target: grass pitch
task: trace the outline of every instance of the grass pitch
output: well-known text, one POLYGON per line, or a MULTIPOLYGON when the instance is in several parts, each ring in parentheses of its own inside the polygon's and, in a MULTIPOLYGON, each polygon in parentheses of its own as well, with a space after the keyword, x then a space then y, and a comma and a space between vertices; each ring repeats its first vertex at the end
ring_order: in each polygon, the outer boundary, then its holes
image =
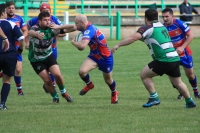
MULTIPOLYGON (((144 43, 138 41, 130 46, 122 47, 114 54, 115 63, 113 73, 113 77, 116 82, 119 93, 119 103, 116 105, 110 105, 110 91, 108 87, 104 82, 101 71, 97 69, 90 72, 91 79, 95 85, 95 88, 83 96, 79 96, 79 91, 84 87, 84 83, 79 77, 78 72, 79 68, 83 61, 89 53, 89 48, 80 52, 73 46, 72 46, 70 41, 59 41, 58 48, 58 62, 65 81, 66 89, 73 98, 74 102, 72 103, 67 103, 60 95, 60 103, 55 105, 51 103, 52 99, 50 95, 45 93, 42 87, 43 82, 34 72, 27 58, 27 51, 23 52, 23 65, 22 86, 26 96, 18 96, 14 82, 14 80, 12 81, 11 90, 6 104, 9 110, 5 111, 0 111, 0 133, 190 133, 188 132, 199 133, 200 117, 200 99, 194 99, 198 107, 191 109, 185 109, 185 100, 176 100, 178 93, 172 86, 166 76, 158 77, 154 78, 155 86, 161 101, 161 105, 148 108, 143 108, 141 105, 147 102, 149 95, 142 83, 139 76, 142 69, 146 64, 152 60, 148 50, 144 43)), ((200 39, 194 39, 190 45, 193 51, 194 69, 198 82, 200 78, 200 58, 199 54, 200 44, 199 45, 200 39)), ((182 79, 185 82, 193 97, 193 91, 181 67, 182 79)), ((109 47, 111 48, 119 41, 108 41, 109 47)))

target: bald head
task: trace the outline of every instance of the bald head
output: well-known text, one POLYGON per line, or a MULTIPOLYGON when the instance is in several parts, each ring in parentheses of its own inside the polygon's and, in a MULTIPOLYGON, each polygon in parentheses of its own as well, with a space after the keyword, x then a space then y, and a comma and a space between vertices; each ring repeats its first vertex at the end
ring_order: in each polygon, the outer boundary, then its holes
POLYGON ((84 15, 84 14, 80 14, 76 16, 75 19, 75 23, 77 27, 78 30, 85 30, 87 26, 88 23, 87 16, 84 15))
POLYGON ((75 17, 75 21, 79 21, 84 23, 88 23, 87 17, 83 14, 80 14, 75 17))

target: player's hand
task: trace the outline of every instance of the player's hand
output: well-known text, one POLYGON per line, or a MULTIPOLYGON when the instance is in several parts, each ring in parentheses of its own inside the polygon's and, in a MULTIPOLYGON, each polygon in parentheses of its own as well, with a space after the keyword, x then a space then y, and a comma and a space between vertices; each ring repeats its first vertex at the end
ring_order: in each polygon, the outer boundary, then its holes
POLYGON ((183 53, 184 49, 183 47, 178 47, 176 50, 178 54, 179 54, 183 53))
POLYGON ((58 30, 59 25, 55 24, 56 23, 51 23, 50 25, 50 29, 51 28, 55 30, 58 30))
POLYGON ((42 40, 44 37, 44 33, 38 33, 37 36, 38 39, 42 40))
POLYGON ((120 46, 116 45, 112 48, 111 52, 114 53, 115 53, 115 52, 119 47, 120 46))
POLYGON ((4 39, 2 43, 2 50, 3 48, 5 52, 6 51, 9 49, 10 45, 8 39, 4 39))

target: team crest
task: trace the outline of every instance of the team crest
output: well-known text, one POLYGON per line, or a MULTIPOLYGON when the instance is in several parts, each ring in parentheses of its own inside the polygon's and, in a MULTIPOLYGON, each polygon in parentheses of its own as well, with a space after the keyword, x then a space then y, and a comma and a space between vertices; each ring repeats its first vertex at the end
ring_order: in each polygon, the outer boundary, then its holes
POLYGON ((85 34, 89 34, 89 32, 91 31, 87 30, 83 33, 85 34))

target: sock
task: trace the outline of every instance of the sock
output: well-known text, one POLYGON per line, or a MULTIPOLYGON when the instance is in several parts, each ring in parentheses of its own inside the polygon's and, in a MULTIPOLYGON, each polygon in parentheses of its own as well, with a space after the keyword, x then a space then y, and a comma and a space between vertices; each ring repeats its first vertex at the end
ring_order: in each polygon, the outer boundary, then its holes
POLYGON ((2 89, 1 92, 1 104, 5 104, 6 101, 9 93, 10 91, 10 84, 6 83, 3 83, 2 89))
POLYGON ((59 87, 61 94, 65 94, 66 93, 66 89, 65 86, 59 86, 59 87))
POLYGON ((53 91, 55 92, 50 95, 55 99, 59 99, 58 95, 56 91, 53 91))
POLYGON ((88 85, 91 83, 89 74, 88 74, 83 78, 81 79, 88 85))
POLYGON ((116 92, 116 82, 113 80, 112 84, 108 85, 111 91, 112 92, 116 92))
POLYGON ((189 80, 189 82, 191 85, 193 89, 195 95, 198 95, 198 88, 196 76, 195 77, 193 80, 189 80))
POLYGON ((185 99, 185 102, 188 103, 192 102, 193 101, 192 97, 185 99))
POLYGON ((153 92, 155 93, 150 94, 150 98, 157 100, 159 99, 158 96, 157 92, 153 92))
POLYGON ((21 76, 14 76, 14 78, 18 92, 22 92, 21 80, 21 76))
POLYGON ((55 88, 55 78, 54 77, 51 73, 49 74, 51 79, 52 83, 54 86, 55 88))

